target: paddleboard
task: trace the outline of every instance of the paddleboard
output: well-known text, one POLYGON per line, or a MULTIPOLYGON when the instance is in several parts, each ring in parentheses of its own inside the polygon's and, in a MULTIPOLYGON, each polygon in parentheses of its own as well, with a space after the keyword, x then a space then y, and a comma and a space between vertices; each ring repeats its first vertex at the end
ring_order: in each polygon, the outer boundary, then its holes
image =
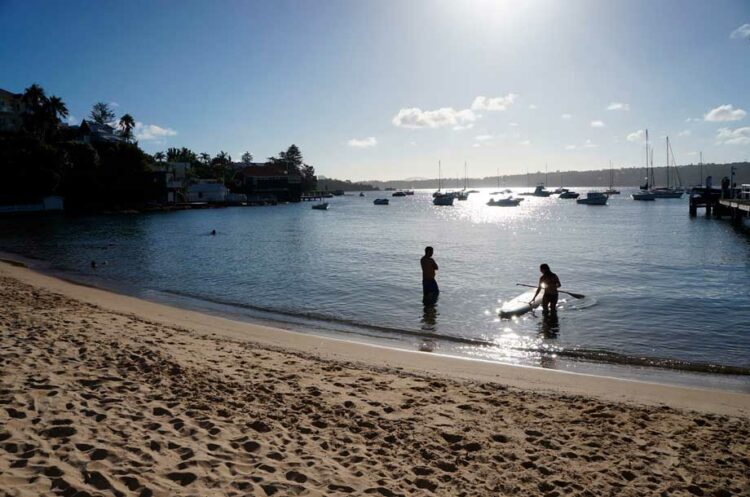
POLYGON ((510 318, 514 316, 518 316, 524 314, 541 305, 544 292, 542 289, 537 297, 531 304, 529 303, 534 296, 536 289, 531 289, 510 300, 503 303, 500 310, 499 314, 501 318, 510 318))

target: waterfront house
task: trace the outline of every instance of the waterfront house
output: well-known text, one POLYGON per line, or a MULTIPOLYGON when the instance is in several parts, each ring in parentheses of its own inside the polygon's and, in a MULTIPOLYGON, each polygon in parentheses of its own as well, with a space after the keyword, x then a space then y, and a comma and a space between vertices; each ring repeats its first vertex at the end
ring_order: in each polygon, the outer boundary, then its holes
POLYGON ((86 143, 111 143, 124 141, 122 137, 117 134, 115 128, 107 124, 99 124, 91 121, 83 120, 80 125, 75 129, 77 136, 77 140, 86 143))
POLYGON ((300 175, 294 172, 290 173, 286 167, 264 163, 252 163, 248 165, 234 164, 240 167, 234 178, 237 189, 248 196, 248 200, 293 201, 299 201, 302 193, 302 179, 300 175))
POLYGON ((14 198, 0 197, 0 214, 12 214, 25 213, 62 211, 64 208, 64 199, 60 196, 46 196, 44 197, 31 199, 25 198, 14 198))
POLYGON ((188 202, 226 203, 228 191, 225 185, 217 180, 204 179, 195 184, 189 185, 187 192, 188 202))
POLYGON ((25 108, 22 98, 22 94, 16 94, 0 88, 0 132, 15 132, 19 131, 23 123, 23 115, 25 108))

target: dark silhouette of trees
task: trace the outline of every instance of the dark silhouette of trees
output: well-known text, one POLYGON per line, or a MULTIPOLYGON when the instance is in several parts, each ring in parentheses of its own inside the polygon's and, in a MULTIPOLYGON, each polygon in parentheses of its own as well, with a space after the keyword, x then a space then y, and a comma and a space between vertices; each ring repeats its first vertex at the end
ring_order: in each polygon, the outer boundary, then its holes
POLYGON ((33 84, 25 90, 21 98, 25 106, 25 111, 23 117, 23 130, 43 141, 47 141, 53 138, 59 128, 61 120, 67 118, 69 114, 66 104, 59 97, 55 96, 47 97, 43 88, 37 84, 33 84))
POLYGON ((120 118, 119 122, 119 126, 121 130, 121 136, 128 142, 132 142, 134 137, 133 136, 133 130, 135 127, 135 120, 131 115, 126 113, 120 118))
POLYGON ((246 151, 241 157, 242 164, 249 165, 253 162, 253 155, 248 151, 246 151))
POLYGON ((115 114, 110 107, 110 105, 104 102, 99 102, 94 104, 91 111, 90 110, 89 118, 93 121, 99 124, 106 124, 110 123, 115 120, 116 117, 115 114))
POLYGON ((315 190, 317 183, 314 167, 304 163, 303 157, 301 151, 296 145, 293 144, 285 151, 280 152, 278 157, 269 157, 268 163, 286 168, 287 174, 297 174, 301 176, 302 184, 302 191, 305 192, 315 190))

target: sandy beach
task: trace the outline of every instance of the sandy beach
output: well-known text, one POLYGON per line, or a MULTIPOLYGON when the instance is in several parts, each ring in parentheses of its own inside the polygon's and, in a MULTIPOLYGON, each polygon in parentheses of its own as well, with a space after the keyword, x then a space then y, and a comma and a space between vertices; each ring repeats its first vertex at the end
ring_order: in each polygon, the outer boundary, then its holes
POLYGON ((750 395, 675 387, 501 365, 337 341, 203 315, 71 283, 3 262, 0 271, 0 494, 12 496, 331 495, 542 495, 550 497, 568 495, 750 495, 750 395))

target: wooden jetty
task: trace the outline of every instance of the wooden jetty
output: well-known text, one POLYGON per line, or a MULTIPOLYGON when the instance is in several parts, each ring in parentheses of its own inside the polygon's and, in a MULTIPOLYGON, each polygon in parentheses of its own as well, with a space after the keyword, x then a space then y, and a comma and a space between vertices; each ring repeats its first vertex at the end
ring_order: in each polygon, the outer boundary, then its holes
POLYGON ((722 199, 718 202, 723 208, 729 211, 728 213, 732 220, 739 222, 744 218, 750 216, 750 200, 742 199, 722 199))
POLYGON ((712 215, 716 218, 728 217, 731 219, 739 222, 744 218, 750 216, 750 199, 744 198, 738 198, 743 193, 740 189, 734 188, 728 191, 723 191, 717 188, 703 188, 693 188, 689 201, 689 210, 690 216, 696 216, 699 208, 704 208, 707 217, 712 215))

